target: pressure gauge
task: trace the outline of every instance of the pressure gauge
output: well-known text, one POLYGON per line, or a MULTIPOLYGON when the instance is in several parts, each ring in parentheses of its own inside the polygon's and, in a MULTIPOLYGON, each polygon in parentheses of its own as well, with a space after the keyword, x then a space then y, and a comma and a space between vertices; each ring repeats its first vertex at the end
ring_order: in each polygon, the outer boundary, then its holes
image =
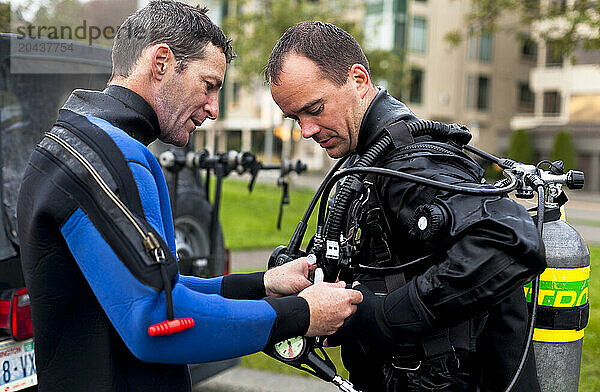
POLYGON ((284 362, 294 361, 304 354, 308 345, 306 343, 306 339, 302 336, 298 336, 296 337, 287 339, 275 344, 274 347, 274 353, 277 358, 278 359, 284 362))

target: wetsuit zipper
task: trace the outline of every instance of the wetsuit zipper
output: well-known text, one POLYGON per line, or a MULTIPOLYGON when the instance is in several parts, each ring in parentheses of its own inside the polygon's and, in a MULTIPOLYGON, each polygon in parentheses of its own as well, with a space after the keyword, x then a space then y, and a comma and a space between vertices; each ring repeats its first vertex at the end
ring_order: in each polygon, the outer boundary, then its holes
POLYGON ((64 140, 53 134, 49 133, 45 133, 46 136, 60 145, 76 159, 80 162, 98 184, 102 190, 115 204, 132 224, 141 236, 143 245, 147 252, 151 254, 155 261, 160 264, 164 263, 166 259, 164 252, 155 236, 152 232, 145 232, 135 220, 132 213, 129 210, 110 188, 91 164, 83 155, 64 140))

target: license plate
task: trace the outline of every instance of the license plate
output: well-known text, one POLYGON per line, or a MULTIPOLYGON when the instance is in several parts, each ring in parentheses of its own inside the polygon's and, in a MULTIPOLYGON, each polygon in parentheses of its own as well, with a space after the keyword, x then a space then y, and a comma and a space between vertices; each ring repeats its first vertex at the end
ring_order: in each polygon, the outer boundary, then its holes
POLYGON ((33 339, 28 339, 20 342, 9 340, 0 342, 0 392, 18 391, 25 388, 37 385, 37 378, 36 374, 34 346, 33 339))

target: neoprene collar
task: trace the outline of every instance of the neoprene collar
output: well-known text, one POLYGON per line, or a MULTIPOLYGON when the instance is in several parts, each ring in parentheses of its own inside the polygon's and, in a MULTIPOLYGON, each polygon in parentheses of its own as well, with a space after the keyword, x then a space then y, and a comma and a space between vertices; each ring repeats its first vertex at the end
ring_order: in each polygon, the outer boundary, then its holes
POLYGON ((407 122, 417 121, 418 119, 406 105, 392 97, 385 89, 381 89, 373 100, 364 115, 360 127, 357 146, 355 152, 361 155, 367 150, 370 145, 376 141, 386 125, 393 123, 399 120, 403 120, 407 122))
POLYGON ((74 91, 65 104, 64 108, 85 116, 94 116, 104 119, 113 125, 125 131, 132 137, 147 146, 159 136, 160 130, 157 115, 148 102, 136 93, 122 86, 110 85, 103 92, 79 89, 74 91))

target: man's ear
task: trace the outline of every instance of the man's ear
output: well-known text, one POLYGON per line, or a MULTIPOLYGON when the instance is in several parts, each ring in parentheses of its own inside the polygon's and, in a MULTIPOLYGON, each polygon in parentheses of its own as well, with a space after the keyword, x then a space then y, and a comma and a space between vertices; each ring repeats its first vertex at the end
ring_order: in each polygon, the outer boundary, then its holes
POLYGON ((174 58, 172 52, 167 44, 162 43, 154 45, 150 48, 150 52, 151 70, 153 78, 157 80, 162 80, 166 73, 170 70, 169 68, 174 66, 174 58))
POLYGON ((350 77, 352 82, 358 91, 361 98, 364 98, 369 91, 372 84, 369 73, 363 65, 359 64, 353 64, 350 70, 350 77))

